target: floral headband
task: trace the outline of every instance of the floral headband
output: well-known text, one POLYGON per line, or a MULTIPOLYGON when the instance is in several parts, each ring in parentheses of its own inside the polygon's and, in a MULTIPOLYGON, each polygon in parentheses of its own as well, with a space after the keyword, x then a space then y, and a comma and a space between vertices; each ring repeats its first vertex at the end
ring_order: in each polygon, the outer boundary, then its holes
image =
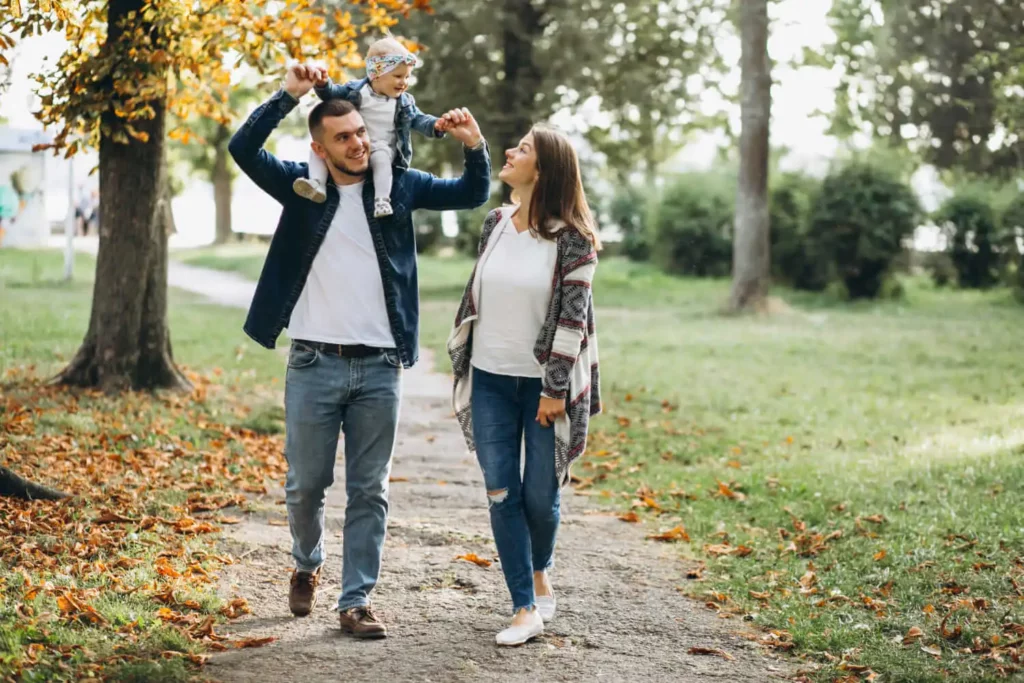
POLYGON ((404 54, 391 54, 380 56, 373 56, 366 59, 366 66, 368 77, 372 81, 404 64, 408 64, 411 66, 416 66, 418 60, 413 54, 408 53, 404 54))

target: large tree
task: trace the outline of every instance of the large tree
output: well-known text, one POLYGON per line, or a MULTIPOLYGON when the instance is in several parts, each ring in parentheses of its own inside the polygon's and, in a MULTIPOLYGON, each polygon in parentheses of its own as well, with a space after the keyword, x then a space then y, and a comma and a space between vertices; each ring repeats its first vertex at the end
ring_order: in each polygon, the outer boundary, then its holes
POLYGON ((771 86, 770 63, 767 47, 769 29, 768 14, 768 0, 741 0, 739 19, 741 39, 741 135, 733 246, 733 280, 729 306, 732 311, 763 309, 766 302, 770 275, 770 231, 767 187, 769 163, 769 133, 771 102, 771 86))
POLYGON ((111 391, 187 386, 187 381, 174 364, 167 321, 167 188, 164 142, 169 112, 184 122, 201 116, 225 123, 229 120, 229 93, 232 69, 242 62, 261 70, 279 68, 289 58, 317 57, 329 61, 339 76, 341 67, 360 64, 356 42, 359 31, 395 24, 392 14, 427 4, 423 1, 367 0, 352 4, 368 18, 356 29, 348 12, 335 11, 331 16, 308 0, 92 0, 5 0, 0 20, 0 50, 13 46, 13 38, 59 31, 66 39, 66 48, 52 69, 38 75, 42 106, 36 117, 58 129, 52 146, 70 156, 85 145, 99 148, 100 217, 99 248, 90 322, 79 352, 58 378, 61 382, 111 391), (329 18, 336 30, 323 31, 329 18))
MULTIPOLYGON (((401 28, 410 37, 427 45, 413 91, 422 110, 435 113, 456 106, 470 107, 486 131, 495 163, 500 161, 506 148, 514 145, 533 123, 544 121, 563 108, 578 113, 585 103, 600 110, 586 134, 593 147, 607 156, 609 166, 622 175, 642 167, 650 176, 667 154, 679 146, 688 127, 700 124, 700 91, 719 77, 722 65, 714 44, 714 34, 723 21, 731 0, 497 0, 487 3, 470 0, 433 0, 433 14, 414 16, 401 28)), ((437 171, 458 161, 449 148, 425 143, 416 146, 417 165, 437 171)))
POLYGON ((942 169, 960 169, 975 173, 1007 174, 1024 168, 1024 135, 1021 128, 1022 45, 1024 41, 1024 3, 997 0, 834 0, 829 19, 837 40, 819 55, 808 55, 815 62, 839 68, 843 74, 837 89, 833 131, 843 136, 864 129, 896 146, 906 146, 917 152, 923 160, 942 169))

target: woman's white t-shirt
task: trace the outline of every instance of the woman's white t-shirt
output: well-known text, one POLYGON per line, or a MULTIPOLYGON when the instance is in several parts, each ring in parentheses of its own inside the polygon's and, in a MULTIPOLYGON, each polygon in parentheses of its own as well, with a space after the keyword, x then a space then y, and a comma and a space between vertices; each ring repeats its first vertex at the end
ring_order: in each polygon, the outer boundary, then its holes
POLYGON ((481 264, 478 318, 474 321, 471 363, 474 367, 494 374, 535 378, 541 377, 541 368, 534 355, 534 347, 548 313, 557 258, 557 242, 534 236, 530 231, 518 232, 511 219, 515 211, 507 211, 490 239, 498 241, 481 264))

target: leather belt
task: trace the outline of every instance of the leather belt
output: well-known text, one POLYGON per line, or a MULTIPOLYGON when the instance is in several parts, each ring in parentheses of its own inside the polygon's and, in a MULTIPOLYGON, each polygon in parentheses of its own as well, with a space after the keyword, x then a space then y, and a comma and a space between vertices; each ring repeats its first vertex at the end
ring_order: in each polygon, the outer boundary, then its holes
POLYGON ((381 354, 387 351, 393 351, 393 349, 387 349, 362 345, 346 345, 330 343, 318 342, 300 339, 295 339, 293 342, 316 350, 325 354, 354 358, 363 358, 381 354))

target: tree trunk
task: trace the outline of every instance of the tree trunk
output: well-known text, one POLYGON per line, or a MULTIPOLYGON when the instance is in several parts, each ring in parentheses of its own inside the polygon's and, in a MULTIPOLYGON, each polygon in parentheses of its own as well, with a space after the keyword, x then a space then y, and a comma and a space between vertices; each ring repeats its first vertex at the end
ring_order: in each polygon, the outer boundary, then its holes
POLYGON ((740 21, 742 50, 741 63, 741 113, 740 164, 734 227, 733 254, 733 282, 729 308, 733 312, 748 310, 765 311, 770 273, 770 257, 769 216, 767 190, 771 96, 771 77, 767 50, 768 28, 768 0, 741 0, 740 21))
MULTIPOLYGON (((535 9, 529 0, 504 0, 504 10, 502 18, 502 40, 504 77, 498 85, 500 113, 496 118, 497 129, 494 141, 496 145, 491 149, 492 157, 499 169, 504 162, 504 151, 517 145, 533 123, 535 85, 542 77, 542 73, 534 62, 533 43, 542 35, 541 13, 535 9)), ((503 200, 509 200, 510 187, 502 184, 503 200)))
POLYGON ((66 498, 69 494, 29 481, 21 477, 8 468, 0 466, 0 497, 13 497, 28 500, 54 500, 66 498))
MULTIPOLYGON (((87 334, 76 356, 55 381, 76 386, 96 387, 109 393, 131 389, 186 388, 190 385, 173 362, 167 319, 167 237, 171 219, 164 160, 165 102, 152 100, 153 119, 134 122, 135 129, 148 135, 146 143, 132 138, 127 144, 117 143, 108 134, 101 137, 99 149, 100 220, 99 225, 99 246, 90 320, 87 334)), ((116 41, 122 30, 118 23, 131 11, 141 11, 145 0, 110 0, 108 11, 108 41, 116 41)), ((118 124, 113 108, 104 114, 104 125, 117 130, 118 124)))
POLYGON ((231 133, 227 126, 220 126, 215 143, 214 152, 215 156, 211 177, 214 190, 215 211, 216 219, 215 244, 223 244, 229 242, 233 234, 231 209, 232 193, 232 178, 228 163, 227 143, 231 133))

